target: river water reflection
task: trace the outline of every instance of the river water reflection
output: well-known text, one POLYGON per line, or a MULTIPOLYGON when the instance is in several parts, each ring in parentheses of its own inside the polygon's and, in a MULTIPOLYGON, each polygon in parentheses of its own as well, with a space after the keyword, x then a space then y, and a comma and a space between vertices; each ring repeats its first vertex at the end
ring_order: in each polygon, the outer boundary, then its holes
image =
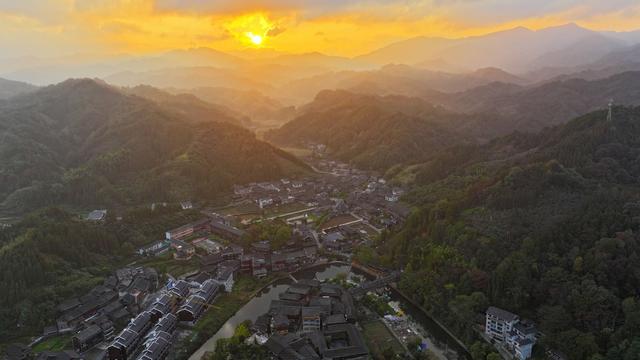
MULTIPOLYGON (((283 279, 269 286, 259 293, 252 299, 224 324, 217 333, 213 336, 190 357, 189 360, 199 360, 206 351, 214 351, 216 343, 218 339, 231 337, 236 327, 243 322, 247 320, 255 321, 258 316, 268 312, 271 301, 278 299, 278 295, 286 291, 292 281, 291 279, 283 279)), ((321 281, 335 277, 339 273, 349 273, 352 266, 345 264, 332 264, 330 265, 322 265, 315 268, 294 273, 293 276, 297 278, 306 278, 310 279, 315 278, 321 281)))
MULTIPOLYGON (((259 293, 244 306, 221 327, 218 332, 214 335, 191 356, 188 360, 200 360, 206 351, 213 351, 218 339, 231 337, 236 327, 246 320, 254 321, 260 316, 268 311, 271 301, 278 299, 278 295, 285 292, 292 280, 287 278, 280 280, 269 286, 259 293)), ((470 358, 467 352, 436 323, 419 309, 403 299, 398 293, 392 292, 391 296, 393 300, 399 301, 406 313, 425 329, 431 338, 435 339, 440 344, 462 355, 461 358, 470 358)), ((295 278, 317 279, 321 281, 335 277, 339 273, 350 273, 352 269, 349 264, 330 264, 316 266, 312 269, 303 270, 293 274, 295 278)), ((353 271, 359 275, 365 275, 359 272, 353 271)))

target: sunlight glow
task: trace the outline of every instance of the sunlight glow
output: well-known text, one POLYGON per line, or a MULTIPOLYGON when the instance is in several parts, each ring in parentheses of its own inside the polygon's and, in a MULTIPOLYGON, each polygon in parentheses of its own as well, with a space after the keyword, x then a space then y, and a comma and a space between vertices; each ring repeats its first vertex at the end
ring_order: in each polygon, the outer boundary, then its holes
POLYGON ((227 24, 226 28, 235 38, 243 44, 253 47, 262 47, 272 33, 277 27, 264 13, 253 13, 236 17, 227 24))
POLYGON ((251 32, 247 32, 246 35, 250 40, 252 43, 258 46, 259 46, 262 44, 263 40, 263 36, 255 34, 251 32))

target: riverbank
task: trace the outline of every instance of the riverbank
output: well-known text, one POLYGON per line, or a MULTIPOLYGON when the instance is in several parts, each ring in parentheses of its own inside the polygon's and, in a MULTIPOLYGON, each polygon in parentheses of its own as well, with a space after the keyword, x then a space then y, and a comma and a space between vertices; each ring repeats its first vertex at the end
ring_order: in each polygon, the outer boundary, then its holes
POLYGON ((461 349, 465 352, 462 354, 470 360, 471 359, 471 355, 467 346, 450 331, 447 327, 434 317, 426 310, 420 305, 414 301, 395 286, 393 285, 389 288, 405 301, 418 309, 432 321, 448 335, 460 348, 458 351, 461 349))
MULTIPOLYGON (((390 286, 392 293, 396 295, 397 299, 401 300, 415 308, 413 312, 413 316, 416 317, 417 313, 421 313, 423 318, 421 322, 431 322, 434 326, 427 326, 427 327, 432 335, 439 335, 434 333, 434 329, 437 329, 442 332, 444 336, 435 336, 435 339, 445 344, 445 347, 451 347, 461 356, 467 359, 471 360, 471 356, 466 345, 451 332, 447 327, 434 317, 425 309, 404 293, 395 285, 390 286)), ((353 263, 352 268, 357 271, 361 272, 362 274, 371 278, 375 277, 379 275, 379 271, 358 263, 353 263)))
POLYGON ((268 283, 263 284, 250 277, 243 276, 238 278, 232 292, 221 294, 216 300, 212 307, 207 310, 193 328, 185 330, 192 332, 179 342, 175 348, 175 359, 180 360, 187 359, 203 345, 210 338, 236 313, 259 292, 277 279, 266 279, 268 283))
MULTIPOLYGON (((214 350, 218 339, 231 337, 237 325, 247 320, 255 321, 256 317, 266 311, 272 300, 276 300, 279 293, 284 291, 292 280, 289 275, 283 273, 266 280, 259 288, 255 288, 250 292, 245 293, 241 298, 232 296, 233 294, 242 292, 242 288, 234 286, 234 291, 228 294, 223 294, 214 306, 226 305, 223 309, 213 308, 206 312, 193 330, 202 328, 195 340, 194 335, 182 342, 183 349, 176 349, 176 359, 200 360, 205 352, 214 350), (230 297, 231 304, 227 304, 230 297), (234 311, 230 312, 232 305, 234 311)), ((344 268, 351 265, 341 261, 328 262, 312 264, 291 274, 297 278, 312 278, 316 277, 322 280, 333 277, 344 268)), ((236 286, 242 286, 238 282, 236 286)))

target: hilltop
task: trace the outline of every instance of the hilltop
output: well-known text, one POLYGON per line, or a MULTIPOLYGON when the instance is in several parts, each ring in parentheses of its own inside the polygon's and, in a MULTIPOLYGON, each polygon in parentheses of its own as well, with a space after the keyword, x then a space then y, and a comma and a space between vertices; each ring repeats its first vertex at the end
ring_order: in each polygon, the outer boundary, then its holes
POLYGON ((455 114, 434 106, 424 100, 395 95, 381 96, 358 94, 342 90, 327 90, 319 93, 313 101, 299 110, 301 114, 278 129, 266 133, 264 138, 277 144, 289 146, 302 146, 310 144, 326 144, 329 155, 367 169, 387 170, 391 166, 423 162, 451 146, 470 142, 474 140, 457 129, 457 125, 472 121, 470 116, 455 114))
POLYGON ((0 136, 4 139, 0 147, 0 162, 8 165, 2 167, 0 179, 0 207, 4 212, 19 213, 48 204, 66 204, 84 207, 105 206, 191 198, 211 199, 227 190, 234 184, 283 177, 305 170, 305 165, 293 157, 259 140, 249 131, 214 117, 196 121, 192 116, 186 117, 155 102, 125 93, 100 81, 85 79, 76 79, 43 88, 33 93, 16 97, 0 106, 0 136))

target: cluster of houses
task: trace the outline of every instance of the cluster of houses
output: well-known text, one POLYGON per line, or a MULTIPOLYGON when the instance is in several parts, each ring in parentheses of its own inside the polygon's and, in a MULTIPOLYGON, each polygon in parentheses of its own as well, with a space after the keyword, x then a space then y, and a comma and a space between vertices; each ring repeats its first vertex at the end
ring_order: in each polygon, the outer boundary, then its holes
POLYGON ((80 356, 101 343, 110 342, 105 354, 108 360, 119 359, 162 360, 168 355, 173 343, 174 332, 178 323, 193 325, 213 302, 220 291, 231 291, 233 284, 233 275, 239 267, 239 261, 235 260, 236 265, 225 263, 220 267, 225 274, 219 274, 169 282, 166 286, 157 291, 158 276, 154 269, 146 268, 125 268, 117 270, 115 274, 105 280, 103 285, 96 286, 84 297, 69 299, 58 306, 60 315, 57 325, 45 329, 45 337, 60 334, 70 333, 74 350, 68 354, 80 356), (116 336, 115 329, 124 328, 116 336))
POLYGON ((269 272, 294 271, 304 266, 315 262, 318 254, 318 241, 317 234, 313 234, 307 229, 303 231, 297 229, 295 234, 299 234, 300 241, 291 243, 282 249, 272 251, 269 241, 257 242, 246 249, 236 244, 244 235, 244 231, 233 226, 227 219, 217 216, 213 216, 165 232, 165 239, 139 249, 138 254, 152 256, 161 254, 173 248, 175 260, 186 260, 196 256, 196 248, 201 249, 198 256, 201 265, 199 273, 192 278, 201 279, 215 279, 218 283, 225 284, 226 291, 231 291, 234 277, 238 272, 257 277, 265 277, 269 272), (207 238, 210 233, 229 241, 228 245, 223 245, 218 242, 207 238))
POLYGON ((269 241, 260 241, 252 244, 250 248, 246 250, 239 246, 234 244, 224 247, 217 251, 201 257, 201 272, 196 276, 209 276, 224 284, 228 284, 225 288, 232 288, 234 274, 240 273, 259 278, 267 276, 270 272, 295 271, 306 265, 314 263, 318 256, 316 243, 308 241, 291 245, 273 252, 269 241))
POLYGON ((303 186, 303 183, 298 181, 291 181, 287 179, 282 179, 277 182, 270 182, 252 183, 242 186, 238 185, 234 186, 234 200, 238 201, 240 200, 254 202, 261 210, 272 206, 292 203, 296 199, 296 195, 303 186))
POLYGON ((278 300, 272 300, 269 312, 258 317, 251 329, 258 343, 262 343, 272 354, 276 359, 363 359, 368 358, 368 350, 359 331, 355 325, 355 310, 353 299, 348 291, 336 284, 322 283, 316 280, 301 279, 290 286, 285 292, 280 294, 278 300))
POLYGON ((118 269, 115 274, 104 280, 103 284, 95 287, 83 296, 66 300, 57 306, 58 317, 55 325, 45 327, 43 338, 54 336, 60 334, 74 334, 72 343, 76 352, 82 353, 97 344, 113 337, 115 329, 124 325, 129 319, 140 311, 140 307, 146 296, 157 288, 158 280, 158 274, 154 269, 138 267, 118 269))
POLYGON ((175 330, 179 323, 194 324, 198 319, 206 307, 211 305, 219 291, 220 284, 210 279, 198 285, 182 280, 169 282, 165 288, 149 303, 145 310, 139 313, 110 343, 106 351, 106 359, 113 360, 137 359, 142 360, 163 360, 168 356, 174 342, 175 330))
POLYGON ((255 203, 261 210, 273 206, 297 202, 310 207, 331 207, 333 199, 348 196, 350 208, 360 207, 365 217, 370 210, 388 209, 390 214, 398 218, 406 216, 409 209, 397 202, 405 191, 401 188, 388 185, 384 179, 373 176, 363 171, 355 169, 344 163, 328 160, 321 160, 314 164, 329 176, 308 178, 301 180, 293 180, 283 179, 273 182, 253 183, 242 186, 238 185, 234 187, 234 200, 255 203))
POLYGON ((531 321, 523 320, 517 315, 505 310, 495 307, 489 307, 485 314, 485 334, 491 339, 508 351, 511 352, 516 359, 521 360, 529 359, 532 355, 532 349, 536 342, 539 335, 535 326, 531 321))
POLYGON ((160 240, 137 250, 137 254, 145 256, 157 256, 163 254, 171 249, 175 249, 174 256, 175 260, 190 260, 196 253, 196 246, 201 248, 208 253, 218 252, 222 246, 206 238, 206 235, 214 234, 232 241, 237 241, 244 235, 244 231, 231 225, 229 221, 224 217, 215 217, 207 217, 202 219, 165 232, 165 239, 160 240), (200 235, 200 237, 187 242, 187 239, 200 235))
POLYGON ((240 273, 251 275, 258 278, 266 276, 270 272, 283 272, 281 271, 293 272, 306 265, 314 263, 317 258, 317 248, 315 243, 306 243, 272 252, 269 241, 264 241, 252 244, 250 252, 242 256, 240 262, 240 273))

